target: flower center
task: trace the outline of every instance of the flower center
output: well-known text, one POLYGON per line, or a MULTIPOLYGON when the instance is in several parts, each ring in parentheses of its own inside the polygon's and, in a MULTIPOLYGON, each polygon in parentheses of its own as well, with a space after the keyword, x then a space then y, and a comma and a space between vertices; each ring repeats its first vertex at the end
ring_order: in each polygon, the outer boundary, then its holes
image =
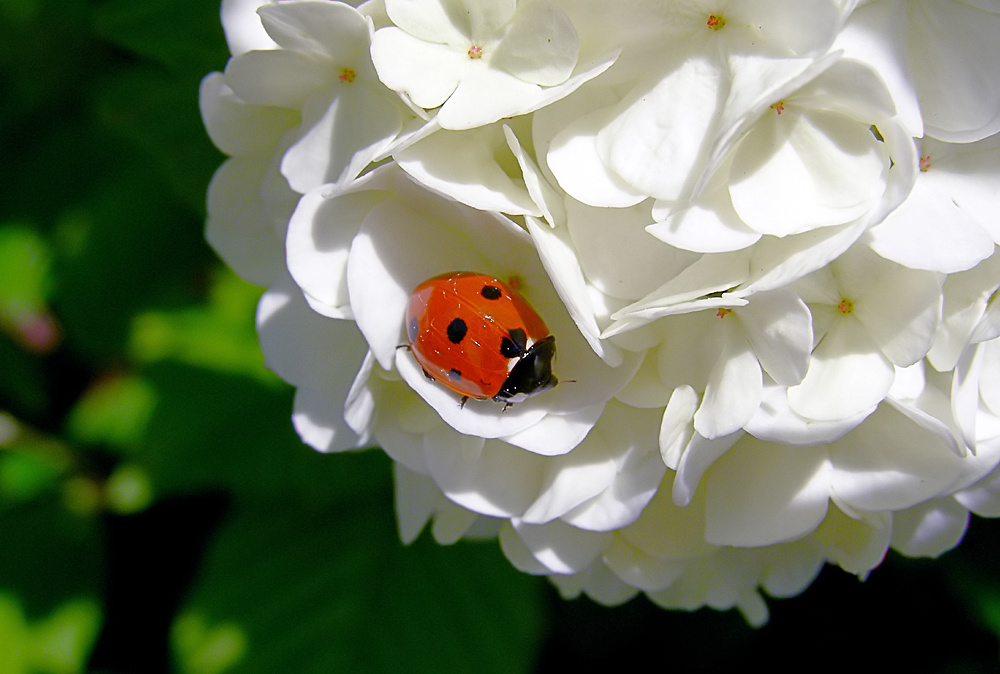
POLYGON ((853 302, 843 297, 837 307, 838 310, 845 315, 853 313, 853 302))
POLYGON ((472 45, 467 52, 470 59, 481 59, 483 50, 481 46, 477 45, 472 45))
POLYGON ((714 14, 711 14, 707 20, 707 25, 711 30, 716 31, 721 30, 725 26, 726 22, 723 16, 714 14))
POLYGON ((732 313, 732 309, 723 307, 717 311, 716 316, 721 319, 724 318, 732 313))
POLYGON ((775 110, 778 115, 781 115, 785 108, 784 101, 779 101, 769 106, 774 110, 775 110))
POLYGON ((342 69, 338 79, 346 83, 352 83, 358 74, 352 69, 346 67, 342 69))
POLYGON ((927 172, 931 165, 931 159, 929 155, 925 155, 920 158, 919 163, 919 170, 922 172, 927 172))

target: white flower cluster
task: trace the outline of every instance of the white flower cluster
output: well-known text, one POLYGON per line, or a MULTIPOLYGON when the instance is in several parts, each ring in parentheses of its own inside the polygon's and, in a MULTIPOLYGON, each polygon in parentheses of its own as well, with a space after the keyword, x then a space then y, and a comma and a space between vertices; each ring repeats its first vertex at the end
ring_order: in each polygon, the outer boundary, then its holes
POLYGON ((400 535, 410 541, 429 523, 439 542, 494 535, 516 568, 550 577, 563 594, 615 604, 642 592, 664 608, 738 607, 753 625, 767 620, 764 597, 799 594, 828 562, 863 577, 893 548, 908 556, 937 556, 960 542, 971 513, 1000 517, 1000 70, 1000 1, 978 0, 374 0, 355 6, 327 0, 224 0, 222 19, 233 56, 225 70, 204 79, 200 100, 209 135, 229 157, 209 187, 208 240, 240 275, 268 289, 259 304, 258 329, 268 365, 297 388, 293 423, 304 441, 322 452, 378 445, 395 461, 400 535), (512 280, 558 338, 557 387, 511 407, 489 401, 459 405, 459 396, 424 376, 405 344, 404 315, 411 290, 429 277, 459 269, 512 280))

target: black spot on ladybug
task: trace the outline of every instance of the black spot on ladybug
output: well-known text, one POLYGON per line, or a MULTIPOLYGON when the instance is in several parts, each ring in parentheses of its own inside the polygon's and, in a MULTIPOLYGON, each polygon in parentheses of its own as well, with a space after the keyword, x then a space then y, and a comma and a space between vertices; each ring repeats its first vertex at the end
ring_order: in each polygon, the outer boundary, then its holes
POLYGON ((456 369, 451 369, 448 373, 449 378, 453 380, 460 380, 462 376, 460 371, 456 369))
POLYGON ((527 336, 525 330, 520 328, 516 328, 509 331, 510 338, 517 346, 522 353, 527 349, 527 336))
POLYGON ((504 337, 501 342, 500 351, 503 356, 507 358, 513 358, 519 355, 520 353, 516 346, 508 337, 504 337))
POLYGON ((419 330, 419 323, 417 318, 412 318, 407 326, 407 335, 408 339, 411 344, 416 342, 418 336, 419 330))
POLYGON ((467 333, 468 328, 464 320, 460 318, 454 318, 446 329, 447 337, 453 344, 457 344, 461 343, 467 333))
POLYGON ((505 358, 515 358, 523 354, 528 347, 528 337, 521 328, 515 328, 508 333, 509 336, 503 338, 500 343, 500 354, 505 358))
POLYGON ((499 300, 502 296, 502 290, 496 286, 490 285, 484 285, 480 292, 483 297, 488 300, 499 300))
POLYGON ((509 331, 509 336, 502 339, 500 350, 501 354, 508 358, 513 358, 521 355, 527 350, 527 336, 523 329, 517 328, 509 331))

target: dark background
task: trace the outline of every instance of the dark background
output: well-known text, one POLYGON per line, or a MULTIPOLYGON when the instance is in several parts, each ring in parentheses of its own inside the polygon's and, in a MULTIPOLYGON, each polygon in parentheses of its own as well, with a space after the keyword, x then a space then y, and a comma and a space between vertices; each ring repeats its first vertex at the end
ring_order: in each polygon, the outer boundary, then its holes
POLYGON ((563 601, 546 581, 514 572, 494 542, 440 547, 427 536, 404 548, 395 533, 390 462, 377 450, 322 457, 300 444, 290 425, 292 391, 263 368, 252 324, 258 289, 238 279, 219 262, 203 240, 204 196, 209 179, 223 159, 204 134, 197 108, 198 81, 228 58, 215 0, 0 0, 0 446, 0 672, 478 672, 619 671, 633 664, 680 671, 734 671, 755 663, 813 671, 867 671, 888 667, 939 672, 1000 671, 999 523, 975 518, 962 546, 938 560, 909 560, 893 555, 864 582, 831 567, 799 598, 770 601, 771 622, 755 631, 736 612, 666 612, 641 599, 609 609, 583 599, 563 601))

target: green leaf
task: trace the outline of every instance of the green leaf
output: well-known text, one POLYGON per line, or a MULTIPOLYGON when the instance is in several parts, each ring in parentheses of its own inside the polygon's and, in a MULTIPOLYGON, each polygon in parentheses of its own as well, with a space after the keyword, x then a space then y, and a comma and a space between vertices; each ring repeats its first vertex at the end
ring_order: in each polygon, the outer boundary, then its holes
POLYGON ((0 334, 0 398, 6 401, 10 409, 17 412, 19 416, 36 416, 42 414, 49 405, 49 393, 47 389, 45 372, 41 359, 36 355, 27 352, 6 335, 0 334))
POLYGON ((270 384, 277 383, 275 376, 265 368, 255 328, 255 309, 261 292, 259 288, 244 281, 227 269, 220 268, 213 270, 207 304, 174 309, 149 311, 136 316, 132 324, 129 351, 135 361, 152 362, 168 359, 222 372, 247 375, 270 384))
POLYGON ((59 606, 49 615, 32 624, 28 622, 15 598, 0 592, 0 672, 7 674, 74 674, 84 671, 88 655, 94 646, 101 621, 101 610, 95 601, 84 599, 71 600, 59 606))
MULTIPOLYGON (((48 491, 53 491, 59 479, 69 467, 69 457, 64 448, 53 441, 46 441, 40 438, 16 439, 8 443, 0 442, 0 470, 0 506, 33 499, 48 491)), ((14 421, 0 414, 0 427, 14 421)))
POLYGON ((133 450, 141 444, 148 423, 156 403, 156 393, 150 383, 137 376, 121 376, 98 380, 77 402, 67 419, 67 432, 74 441, 92 445, 103 445, 126 450, 133 450))
POLYGON ((71 597, 96 597, 98 593, 101 561, 100 544, 95 520, 76 515, 68 511, 53 494, 53 498, 33 500, 0 509, 0 584, 0 591, 17 596, 29 620, 34 620, 51 612, 71 597))
POLYGON ((143 378, 151 384, 158 401, 147 426, 142 453, 129 455, 131 460, 147 469, 157 493, 188 493, 195 490, 231 489, 235 494, 261 496, 268 495, 306 501, 329 503, 331 499, 376 494, 388 501, 392 496, 387 475, 388 460, 382 452, 356 452, 339 455, 322 455, 302 444, 291 425, 293 389, 273 378, 267 383, 254 378, 210 371, 164 360, 144 370, 143 378))
POLYGON ((202 123, 198 102, 200 80, 209 70, 199 70, 184 77, 177 77, 147 63, 113 69, 91 92, 100 123, 144 154, 144 171, 148 173, 152 167, 160 180, 159 189, 180 196, 189 208, 201 218, 204 214, 207 184, 222 160, 222 155, 211 143, 202 123))
POLYGON ((98 35, 133 53, 166 66, 176 71, 205 73, 213 69, 220 69, 225 63, 228 53, 220 20, 219 2, 199 0, 110 0, 96 6, 93 12, 93 26, 98 35))
POLYGON ((0 223, 0 311, 6 317, 16 311, 36 311, 43 307, 48 297, 51 287, 51 256, 48 244, 33 228, 24 223, 14 222, 0 223))
POLYGON ((400 545, 386 502, 344 500, 336 508, 312 509, 265 503, 242 504, 230 516, 209 554, 194 591, 174 627, 174 648, 181 672, 434 672, 528 672, 540 640, 542 581, 516 572, 504 559, 496 543, 463 543, 443 548, 425 537, 409 548, 400 545), (237 663, 230 669, 201 668, 206 642, 191 638, 191 623, 203 626, 202 632, 221 628, 233 650, 224 653, 237 663))
POLYGON ((198 298, 197 276, 211 257, 202 235, 200 221, 168 196, 143 163, 123 149, 124 154, 119 165, 121 174, 95 188, 86 201, 67 211, 58 224, 54 237, 58 268, 56 272, 57 291, 53 298, 53 304, 68 336, 87 358, 98 362, 119 360, 126 348, 133 314, 170 302, 190 303, 198 298))

